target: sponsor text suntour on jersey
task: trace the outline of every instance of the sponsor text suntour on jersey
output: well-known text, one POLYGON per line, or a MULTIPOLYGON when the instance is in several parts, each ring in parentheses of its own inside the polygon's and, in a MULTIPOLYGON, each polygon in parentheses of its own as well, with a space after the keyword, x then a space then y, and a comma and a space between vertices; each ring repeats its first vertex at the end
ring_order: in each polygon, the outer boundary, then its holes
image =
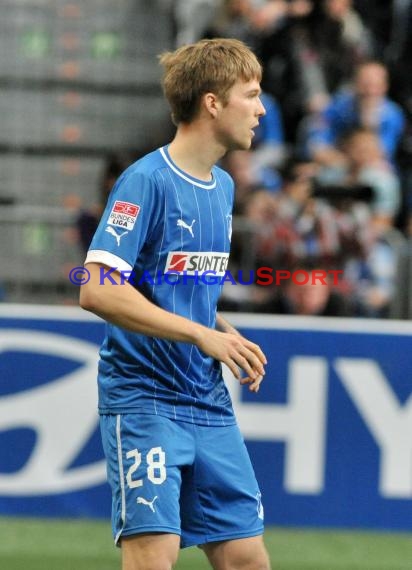
POLYGON ((208 271, 212 271, 215 276, 224 276, 228 265, 229 254, 225 252, 181 252, 169 252, 165 266, 164 273, 184 273, 187 275, 201 275, 208 271))

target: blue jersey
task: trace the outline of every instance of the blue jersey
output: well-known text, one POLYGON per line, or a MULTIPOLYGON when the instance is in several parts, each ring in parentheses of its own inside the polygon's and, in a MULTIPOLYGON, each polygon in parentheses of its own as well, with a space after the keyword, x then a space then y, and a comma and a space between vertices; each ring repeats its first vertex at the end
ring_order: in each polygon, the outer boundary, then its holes
MULTIPOLYGON (((150 301, 166 310, 211 328, 215 328, 217 303, 227 265, 230 247, 234 186, 229 174, 217 167, 213 167, 211 183, 195 179, 177 167, 170 158, 167 147, 163 147, 143 157, 125 171, 114 186, 98 228, 90 246, 86 261, 102 263, 108 268, 101 271, 100 282, 111 282, 110 274, 111 268, 118 270, 150 301)), ((99 412, 104 413, 145 413, 162 415, 174 419, 208 425, 228 425, 235 422, 229 394, 223 381, 220 363, 202 352, 195 345, 156 338, 128 331, 108 323, 106 327, 106 336, 100 351, 99 374, 99 412)))

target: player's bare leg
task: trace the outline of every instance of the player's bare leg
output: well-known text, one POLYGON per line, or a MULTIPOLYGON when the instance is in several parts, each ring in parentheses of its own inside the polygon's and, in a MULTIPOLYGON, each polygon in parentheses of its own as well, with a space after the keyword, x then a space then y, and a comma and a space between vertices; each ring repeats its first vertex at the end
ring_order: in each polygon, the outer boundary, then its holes
POLYGON ((177 561, 180 544, 180 536, 173 534, 141 534, 123 538, 121 542, 122 554, 122 570, 171 570, 177 561))
POLYGON ((211 563, 214 570, 270 570, 271 568, 269 559, 261 536, 247 538, 206 544, 201 547, 211 563))

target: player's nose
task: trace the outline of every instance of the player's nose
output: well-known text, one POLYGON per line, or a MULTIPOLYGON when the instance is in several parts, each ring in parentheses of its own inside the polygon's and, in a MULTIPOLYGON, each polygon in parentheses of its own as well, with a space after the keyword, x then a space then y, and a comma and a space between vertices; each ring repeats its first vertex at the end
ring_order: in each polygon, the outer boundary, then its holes
POLYGON ((266 113, 265 107, 264 106, 260 98, 258 100, 258 111, 257 115, 260 117, 265 115, 266 113))

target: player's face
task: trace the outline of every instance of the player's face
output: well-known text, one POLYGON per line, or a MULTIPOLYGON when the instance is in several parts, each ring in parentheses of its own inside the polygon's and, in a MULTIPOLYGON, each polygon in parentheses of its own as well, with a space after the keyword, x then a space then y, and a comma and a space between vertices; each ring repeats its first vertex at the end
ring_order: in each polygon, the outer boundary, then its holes
POLYGON ((238 81, 230 90, 227 104, 221 108, 216 127, 218 140, 222 143, 227 150, 246 150, 251 147, 254 130, 259 122, 259 118, 265 114, 265 110, 260 99, 261 90, 258 80, 252 80, 248 82, 238 81))

